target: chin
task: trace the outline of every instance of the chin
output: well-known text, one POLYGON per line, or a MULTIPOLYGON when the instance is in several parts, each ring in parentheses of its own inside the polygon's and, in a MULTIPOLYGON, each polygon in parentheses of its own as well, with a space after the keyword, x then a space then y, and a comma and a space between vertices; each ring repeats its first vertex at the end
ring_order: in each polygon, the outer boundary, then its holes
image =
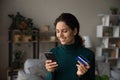
POLYGON ((66 45, 66 43, 65 42, 61 42, 62 45, 66 45))
POLYGON ((61 43, 63 45, 67 45, 65 43, 61 43))

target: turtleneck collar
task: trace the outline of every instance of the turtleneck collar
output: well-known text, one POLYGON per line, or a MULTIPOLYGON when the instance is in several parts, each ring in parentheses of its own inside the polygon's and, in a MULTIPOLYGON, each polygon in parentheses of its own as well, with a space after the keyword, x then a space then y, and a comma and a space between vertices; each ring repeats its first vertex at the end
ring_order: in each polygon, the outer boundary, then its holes
POLYGON ((74 40, 76 41, 72 44, 68 45, 61 45, 61 47, 68 50, 72 50, 81 46, 79 42, 79 40, 74 40))

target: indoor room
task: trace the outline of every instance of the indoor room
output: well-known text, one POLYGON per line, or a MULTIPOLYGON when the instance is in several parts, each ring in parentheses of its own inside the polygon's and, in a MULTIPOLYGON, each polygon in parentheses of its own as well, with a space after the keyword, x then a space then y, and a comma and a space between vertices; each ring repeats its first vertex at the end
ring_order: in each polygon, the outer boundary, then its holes
POLYGON ((57 47, 61 45, 56 37, 56 31, 54 23, 56 19, 60 14, 65 13, 70 13, 74 15, 77 19, 79 23, 80 27, 79 30, 79 34, 81 37, 84 43, 84 47, 94 52, 95 58, 95 74, 97 78, 95 79, 102 77, 99 80, 112 80, 120 80, 120 26, 120 0, 0 0, 0 34, 0 68, 0 80, 38 80, 34 75, 38 75, 40 76, 39 80, 44 80, 45 80, 46 74, 47 72, 45 68, 44 62, 46 58, 44 57, 45 52, 49 52, 52 48, 57 47), (40 65, 39 67, 37 66, 37 67, 34 65, 40 65), (106 78, 107 79, 102 79, 102 78, 106 78))

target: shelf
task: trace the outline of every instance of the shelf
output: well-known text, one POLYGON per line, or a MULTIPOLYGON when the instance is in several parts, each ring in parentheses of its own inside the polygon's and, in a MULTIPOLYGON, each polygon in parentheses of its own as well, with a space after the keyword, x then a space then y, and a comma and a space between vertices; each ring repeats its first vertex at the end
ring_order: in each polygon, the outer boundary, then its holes
POLYGON ((36 29, 31 30, 30 34, 29 35, 27 34, 26 33, 27 30, 21 30, 23 31, 16 29, 12 29, 14 30, 8 30, 8 45, 9 49, 8 47, 9 50, 8 55, 9 69, 7 70, 7 74, 8 80, 15 80, 17 79, 13 79, 17 77, 17 74, 18 70, 21 70, 19 69, 15 69, 13 68, 22 67, 24 62, 26 59, 26 58, 30 57, 36 59, 34 58, 38 59, 39 57, 39 31, 40 30, 36 29), (31 51, 32 52, 28 52, 30 48, 31 51), (29 54, 31 53, 31 55, 29 54), (31 46, 33 47, 30 47, 31 46), (25 53, 27 54, 24 54, 25 53))
POLYGON ((106 26, 110 26, 110 25, 114 26, 115 24, 115 26, 120 25, 120 23, 117 21, 120 19, 120 15, 116 15, 104 14, 98 14, 99 17, 101 17, 102 25, 106 26))
POLYGON ((45 30, 41 31, 39 37, 39 41, 41 45, 40 44, 40 49, 41 53, 46 52, 47 52, 52 48, 58 45, 57 42, 55 35, 55 31, 51 30, 46 30, 44 31, 45 30))
POLYGON ((96 47, 96 56, 103 56, 107 59, 111 66, 113 66, 112 62, 113 62, 119 58, 120 58, 120 15, 113 15, 99 14, 98 16, 102 17, 101 18, 102 25, 101 23, 101 25, 97 25, 96 33, 96 37, 100 39, 100 46, 96 47))
POLYGON ((50 43, 48 42, 53 43, 57 42, 57 41, 45 40, 40 40, 41 43, 50 43))
POLYGON ((51 33, 49 34, 54 33, 56 32, 54 31, 42 31, 41 30, 40 35, 42 34, 46 34, 51 33))
POLYGON ((108 26, 98 25, 97 28, 96 32, 97 31, 96 37, 100 38, 105 37, 111 37, 115 38, 120 37, 120 26, 110 27, 108 26))
POLYGON ((37 41, 19 41, 15 42, 11 41, 8 41, 8 43, 12 43, 11 42, 15 44, 17 43, 24 44, 35 43, 39 42, 37 41))
POLYGON ((115 16, 119 17, 120 15, 116 15, 108 14, 98 14, 97 16, 101 17, 108 16, 115 16))
POLYGON ((13 69, 12 73, 10 68, 8 68, 7 71, 7 80, 11 80, 11 74, 13 78, 13 80, 17 80, 18 71, 20 70, 24 70, 22 68, 18 69, 13 69))

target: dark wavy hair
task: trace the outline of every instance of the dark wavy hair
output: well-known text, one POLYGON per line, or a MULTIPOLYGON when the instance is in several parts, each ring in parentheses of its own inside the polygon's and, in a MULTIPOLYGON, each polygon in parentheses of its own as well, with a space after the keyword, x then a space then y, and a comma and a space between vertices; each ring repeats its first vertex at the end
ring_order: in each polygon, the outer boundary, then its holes
POLYGON ((56 26, 56 24, 61 21, 65 22, 66 24, 67 26, 68 24, 69 29, 70 27, 72 31, 73 30, 76 28, 77 28, 77 34, 75 35, 75 39, 79 40, 81 46, 82 44, 83 46, 83 41, 80 35, 79 34, 80 27, 79 23, 77 19, 73 14, 69 13, 63 13, 57 18, 56 19, 54 23, 55 28, 56 26))

